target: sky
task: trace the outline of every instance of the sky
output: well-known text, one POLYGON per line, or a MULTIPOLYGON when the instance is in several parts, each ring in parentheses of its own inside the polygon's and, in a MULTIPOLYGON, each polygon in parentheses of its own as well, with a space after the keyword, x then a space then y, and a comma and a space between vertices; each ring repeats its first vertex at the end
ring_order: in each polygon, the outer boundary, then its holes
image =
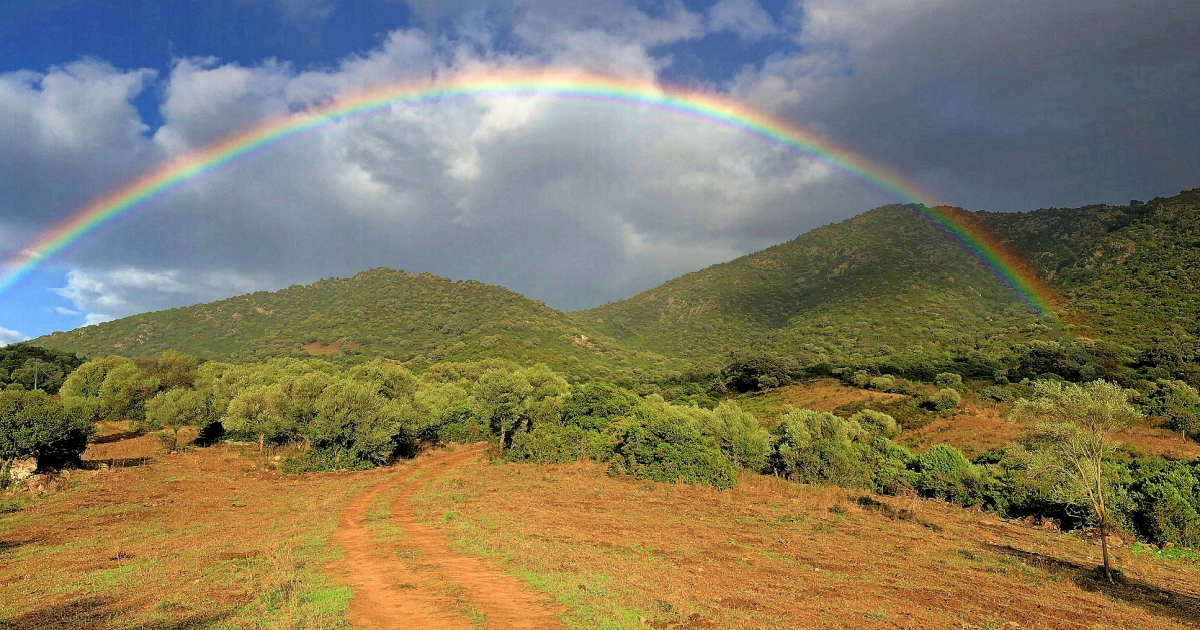
MULTIPOLYGON (((264 121, 376 87, 439 76, 544 67, 595 72, 711 92, 796 124, 889 168, 948 203, 972 209, 1011 211, 1146 199, 1200 186, 1200 4, 1192 0, 1091 0, 1087 2, 903 0, 519 0, 509 3, 457 0, 0 0, 0 260, 5 260, 90 201, 161 164, 264 121)), ((104 225, 0 294, 0 345, 148 310, 170 308, 384 266, 503 285, 561 309, 585 308, 630 296, 680 274, 745 254, 898 199, 814 156, 789 153, 744 133, 667 112, 532 96, 466 99, 395 108, 331 124, 231 163, 104 225)))

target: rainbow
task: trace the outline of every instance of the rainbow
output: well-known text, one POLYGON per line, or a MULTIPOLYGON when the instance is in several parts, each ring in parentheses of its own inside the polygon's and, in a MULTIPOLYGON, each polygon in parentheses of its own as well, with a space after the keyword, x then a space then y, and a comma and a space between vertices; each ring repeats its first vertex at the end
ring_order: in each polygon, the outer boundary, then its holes
POLYGON ((709 93, 666 87, 659 84, 577 72, 542 70, 444 77, 377 88, 259 124, 189 154, 183 155, 92 201, 20 249, 0 272, 0 294, 39 265, 107 222, 202 175, 261 148, 341 120, 398 106, 411 106, 469 97, 538 96, 590 100, 633 106, 647 106, 729 127, 795 152, 814 155, 904 200, 949 234, 1039 313, 1055 320, 1055 295, 1009 248, 962 212, 947 206, 897 172, 790 123, 736 101, 709 93))

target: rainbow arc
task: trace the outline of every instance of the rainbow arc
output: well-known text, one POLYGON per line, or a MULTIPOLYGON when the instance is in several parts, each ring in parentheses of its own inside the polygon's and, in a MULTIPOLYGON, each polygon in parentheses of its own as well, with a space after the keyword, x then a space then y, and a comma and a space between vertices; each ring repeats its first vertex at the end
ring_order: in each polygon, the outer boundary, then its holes
POLYGON ((386 86, 341 98, 333 102, 268 121, 229 136, 202 149, 183 155, 92 201, 33 240, 8 261, 0 275, 0 294, 42 263, 89 234, 98 227, 190 181, 250 153, 299 134, 343 120, 399 106, 415 106, 471 97, 536 96, 586 100, 628 106, 647 106, 738 130, 792 151, 817 156, 911 205, 947 232, 1041 315, 1056 320, 1054 293, 1009 248, 966 215, 946 205, 900 173, 793 124, 739 102, 718 95, 609 76, 554 70, 540 70, 476 75, 460 75, 386 86))

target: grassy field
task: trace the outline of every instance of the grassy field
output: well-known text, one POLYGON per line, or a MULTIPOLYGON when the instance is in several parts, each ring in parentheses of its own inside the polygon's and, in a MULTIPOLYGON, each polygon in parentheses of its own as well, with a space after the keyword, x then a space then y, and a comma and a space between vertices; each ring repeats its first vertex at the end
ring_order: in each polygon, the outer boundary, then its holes
MULTIPOLYGON (((568 626, 582 628, 894 627, 899 628, 1163 628, 1200 626, 1200 558, 1193 551, 1123 544, 1115 550, 1115 562, 1130 580, 1114 587, 1089 576, 1099 561, 1096 541, 927 500, 876 496, 843 489, 807 486, 747 473, 731 491, 609 477, 600 465, 547 466, 490 464, 479 448, 438 451, 390 467, 367 472, 286 475, 273 471, 254 445, 225 445, 166 453, 157 435, 139 436, 108 424, 86 455, 92 466, 57 478, 42 492, 0 495, 0 629, 67 628, 311 628, 382 627, 380 618, 430 619, 440 627, 509 627, 532 611, 568 626)), ((947 441, 973 453, 1013 437, 1022 428, 1006 419, 1002 407, 969 398, 960 411, 903 434, 898 440, 917 447, 947 441)), ((888 402, 887 396, 821 380, 759 397, 760 414, 786 404, 833 409, 864 399, 888 402)), ((1197 446, 1163 430, 1143 425, 1121 436, 1142 450, 1195 458, 1197 446)))
POLYGON ((108 470, 74 471, 46 495, 5 497, 0 510, 0 628, 244 628, 251 627, 340 628, 350 591, 324 576, 322 568, 339 557, 340 551, 327 543, 343 506, 383 472, 287 476, 263 469, 258 459, 226 446, 192 450, 172 455, 158 454, 158 436, 146 436, 95 445, 87 456, 119 464, 108 470))
POLYGON ((475 460, 431 482, 413 499, 428 522, 448 532, 462 552, 492 558, 533 586, 551 593, 567 610, 566 623, 578 628, 1043 628, 1174 628, 1200 625, 1200 566, 1193 556, 1170 557, 1144 548, 1121 547, 1114 552, 1117 564, 1130 580, 1114 587, 1091 577, 1090 570, 1098 564, 1099 545, 1074 536, 1014 523, 929 500, 882 498, 834 488, 804 486, 752 474, 729 492, 608 477, 599 466, 587 464, 559 466, 493 465, 475 460))

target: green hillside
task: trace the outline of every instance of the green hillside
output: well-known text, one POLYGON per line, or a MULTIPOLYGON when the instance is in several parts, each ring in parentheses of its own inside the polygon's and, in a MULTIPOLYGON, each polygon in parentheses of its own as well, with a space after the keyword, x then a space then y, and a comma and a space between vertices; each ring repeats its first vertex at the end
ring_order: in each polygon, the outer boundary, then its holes
POLYGON ((381 356, 407 361, 416 367, 441 360, 466 360, 488 357, 509 358, 523 363, 544 362, 568 374, 595 377, 624 374, 634 368, 649 369, 662 368, 666 362, 658 355, 626 351, 621 345, 570 319, 566 314, 501 287, 470 281, 457 282, 428 274, 417 275, 377 268, 346 279, 325 279, 310 285, 290 287, 276 292, 258 292, 211 303, 138 315, 68 332, 55 333, 32 342, 37 345, 95 356, 109 354, 140 356, 172 349, 212 359, 247 361, 279 356, 319 356, 336 361, 355 361, 381 356))
POLYGON ((1014 249, 1058 293, 1065 314, 1062 323, 1042 318, 948 235, 908 206, 891 205, 807 233, 791 241, 681 277, 625 300, 576 314, 577 319, 637 348, 716 362, 733 350, 758 349, 811 362, 868 363, 874 360, 964 361, 972 357, 1004 358, 1023 342, 1037 339, 1079 343, 1098 355, 1121 355, 1127 361, 1166 342, 1194 346, 1200 319, 1200 189, 1173 197, 1125 206, 1096 206, 1015 213, 965 212, 968 217, 1014 249))
POLYGON ((818 228, 780 245, 685 275, 623 301, 576 313, 563 313, 500 287, 380 269, 271 293, 261 292, 203 305, 145 314, 35 340, 47 348, 90 354, 144 355, 171 348, 205 357, 245 361, 274 356, 323 355, 343 362, 384 355, 419 366, 440 360, 498 356, 525 362, 541 361, 576 377, 659 380, 696 367, 701 374, 721 368, 732 354, 759 351, 794 359, 805 365, 872 366, 898 373, 922 373, 944 368, 984 376, 1021 363, 1035 340, 1060 342, 1060 347, 1026 367, 1036 375, 1046 361, 1074 361, 1086 351, 1100 366, 1163 366, 1169 373, 1194 362, 1200 350, 1200 189, 1143 203, 1012 213, 960 212, 1014 249, 1058 294, 1064 317, 1055 321, 1036 312, 947 233, 907 205, 885 206, 839 223, 818 228))

